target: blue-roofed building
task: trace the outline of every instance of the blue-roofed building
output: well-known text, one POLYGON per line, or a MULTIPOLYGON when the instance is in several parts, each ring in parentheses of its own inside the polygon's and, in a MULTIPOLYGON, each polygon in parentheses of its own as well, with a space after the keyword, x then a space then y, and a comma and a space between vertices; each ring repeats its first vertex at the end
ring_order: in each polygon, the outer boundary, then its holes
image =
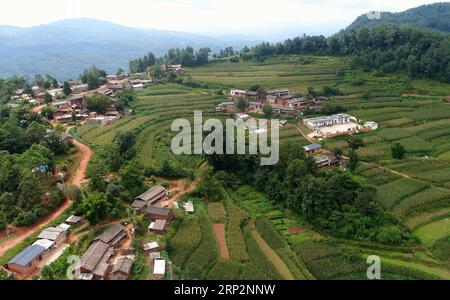
POLYGON ((42 258, 42 256, 46 250, 44 246, 38 245, 29 246, 13 258, 7 263, 7 268, 10 270, 19 274, 25 274, 29 273, 35 269, 38 265, 42 258))

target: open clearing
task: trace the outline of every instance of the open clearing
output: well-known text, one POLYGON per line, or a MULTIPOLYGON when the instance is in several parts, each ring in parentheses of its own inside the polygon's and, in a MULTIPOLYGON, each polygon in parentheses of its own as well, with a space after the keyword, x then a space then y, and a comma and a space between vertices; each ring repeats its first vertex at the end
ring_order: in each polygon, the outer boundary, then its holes
POLYGON ((419 237, 422 243, 426 246, 432 246, 433 243, 439 239, 450 233, 450 218, 447 217, 441 220, 425 225, 414 231, 414 234, 419 237))

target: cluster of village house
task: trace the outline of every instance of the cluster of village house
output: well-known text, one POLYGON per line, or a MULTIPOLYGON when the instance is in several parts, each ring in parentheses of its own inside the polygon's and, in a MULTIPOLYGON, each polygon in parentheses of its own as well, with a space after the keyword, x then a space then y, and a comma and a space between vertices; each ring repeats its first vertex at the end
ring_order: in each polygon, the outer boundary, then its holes
MULTIPOLYGON (((242 99, 246 101, 247 107, 247 112, 252 112, 261 113, 264 103, 270 104, 274 113, 282 115, 295 116, 301 112, 308 108, 320 108, 327 99, 323 97, 316 98, 312 97, 307 98, 298 96, 287 89, 279 89, 268 91, 266 97, 262 97, 258 92, 244 90, 232 89, 229 93, 229 101, 221 103, 215 108, 219 112, 236 112, 236 105, 238 100, 242 99)), ((321 139, 342 135, 375 130, 378 129, 378 123, 371 121, 367 122, 363 122, 348 114, 342 113, 329 116, 324 116, 312 118, 302 119, 303 124, 311 130, 309 137, 312 139, 316 138, 321 139)), ((326 168, 336 166, 346 167, 346 161, 323 150, 321 144, 312 144, 304 147, 305 152, 313 156, 316 163, 319 167, 326 168)), ((235 118, 245 121, 251 118, 247 113, 235 113, 235 118)), ((260 133, 266 132, 262 129, 258 129, 253 132, 260 133)), ((282 119, 279 125, 284 125, 288 122, 282 119)))
MULTIPOLYGON (((261 113, 263 105, 267 102, 272 107, 273 113, 290 116, 298 116, 300 113, 308 108, 312 109, 316 109, 321 107, 327 99, 326 97, 300 97, 287 89, 281 89, 271 90, 267 92, 265 97, 262 97, 260 93, 252 91, 233 89, 229 92, 229 101, 220 103, 215 110, 221 112, 235 112, 237 101, 241 99, 245 100, 247 105, 247 112, 252 112, 261 113)), ((315 118, 303 119, 302 122, 314 132, 313 137, 325 138, 343 134, 348 134, 360 131, 367 131, 379 129, 377 122, 368 122, 362 123, 353 116, 346 114, 336 114, 329 116, 323 116, 315 118)), ((235 113, 235 117, 245 121, 251 117, 247 113, 235 113)))
MULTIPOLYGON (((74 113, 77 120, 86 120, 86 125, 106 125, 120 118, 121 114, 115 107, 117 93, 126 90, 132 90, 139 91, 152 84, 152 80, 148 79, 133 79, 125 74, 123 75, 108 75, 107 78, 108 83, 94 90, 88 91, 88 85, 78 80, 73 80, 68 82, 72 92, 70 96, 64 99, 61 99, 64 95, 62 84, 56 88, 46 90, 37 86, 32 87, 34 98, 29 94, 25 94, 23 90, 17 90, 12 98, 17 102, 23 101, 35 105, 41 104, 46 94, 50 94, 55 101, 50 104, 55 110, 53 114, 55 120, 62 123, 72 122, 74 113), (97 112, 90 112, 86 107, 85 98, 94 95, 104 95, 110 99, 106 113, 100 116, 97 112)), ((142 74, 144 78, 148 74, 142 74)), ((134 73, 134 77, 139 76, 134 73)), ((130 113, 128 111, 123 113, 130 113)))
POLYGON ((246 90, 232 89, 229 93, 229 100, 231 101, 220 103, 215 110, 223 112, 236 111, 236 104, 237 100, 242 99, 247 102, 249 112, 255 112, 260 113, 265 102, 266 103, 270 104, 274 113, 291 116, 295 116, 300 112, 308 108, 320 108, 326 99, 325 97, 312 98, 308 99, 304 97, 299 97, 288 89, 278 89, 267 91, 266 96, 262 97, 261 93, 246 90))
POLYGON ((40 233, 36 241, 31 245, 26 248, 9 261, 6 265, 7 269, 20 275, 26 275, 31 273, 43 265, 49 264, 57 259, 68 245, 66 242, 69 234, 69 230, 71 226, 77 226, 81 224, 81 218, 76 216, 70 216, 65 222, 56 227, 51 227, 47 228, 40 233))
MULTIPOLYGON (((75 267, 75 274, 81 280, 127 280, 130 276, 135 257, 135 249, 125 249, 125 240, 130 239, 134 229, 129 230, 123 224, 115 224, 94 239, 75 267)), ((37 269, 56 260, 63 252, 69 235, 68 231, 71 226, 79 226, 82 222, 82 218, 75 216, 71 216, 62 224, 57 227, 51 227, 46 229, 39 235, 38 240, 17 255, 6 264, 7 269, 23 276, 30 274, 37 269)), ((179 208, 180 204, 176 201, 169 201, 169 193, 163 186, 157 185, 135 198, 132 204, 132 208, 136 214, 142 214, 151 220, 148 230, 156 235, 164 235, 175 214, 170 207, 179 208)), ((153 279, 164 279, 170 263, 162 257, 160 245, 155 241, 150 241, 143 245, 143 251, 147 257, 150 264, 153 269, 153 279)), ((194 213, 194 207, 192 202, 188 201, 181 205, 187 213, 194 213)))

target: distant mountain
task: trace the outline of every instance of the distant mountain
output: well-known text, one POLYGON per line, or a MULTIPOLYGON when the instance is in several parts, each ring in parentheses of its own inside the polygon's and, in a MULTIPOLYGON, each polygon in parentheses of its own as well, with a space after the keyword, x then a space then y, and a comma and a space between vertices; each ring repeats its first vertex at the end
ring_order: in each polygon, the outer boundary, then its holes
POLYGON ((409 25, 418 27, 431 29, 444 32, 450 32, 450 3, 438 3, 416 7, 399 13, 382 12, 378 15, 377 13, 371 13, 363 15, 357 18, 346 30, 355 30, 366 27, 372 27, 381 24, 387 24, 389 23, 394 24, 409 25))
POLYGON ((151 50, 157 57, 165 54, 169 48, 191 46, 195 49, 205 46, 209 47, 214 51, 230 46, 240 49, 246 45, 253 46, 261 41, 239 36, 212 37, 184 32, 163 31, 148 29, 131 28, 107 22, 89 19, 70 19, 49 24, 26 28, 20 28, 9 26, 0 26, 0 77, 5 77, 17 74, 31 76, 38 74, 50 74, 61 80, 77 77, 85 67, 95 64, 109 72, 115 72, 119 67, 127 69, 129 60, 143 55, 151 50))

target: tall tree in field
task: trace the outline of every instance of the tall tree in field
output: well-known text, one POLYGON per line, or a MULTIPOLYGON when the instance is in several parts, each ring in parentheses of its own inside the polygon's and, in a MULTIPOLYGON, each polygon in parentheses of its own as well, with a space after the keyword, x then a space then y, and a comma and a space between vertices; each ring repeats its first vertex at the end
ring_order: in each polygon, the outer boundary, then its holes
POLYGON ((358 166, 359 162, 359 158, 356 152, 352 148, 349 152, 349 169, 350 169, 353 174, 358 166))
POLYGON ((392 157, 395 159, 399 159, 399 160, 404 158, 406 153, 406 148, 405 150, 404 146, 399 143, 396 143, 392 145, 391 150, 392 157))

